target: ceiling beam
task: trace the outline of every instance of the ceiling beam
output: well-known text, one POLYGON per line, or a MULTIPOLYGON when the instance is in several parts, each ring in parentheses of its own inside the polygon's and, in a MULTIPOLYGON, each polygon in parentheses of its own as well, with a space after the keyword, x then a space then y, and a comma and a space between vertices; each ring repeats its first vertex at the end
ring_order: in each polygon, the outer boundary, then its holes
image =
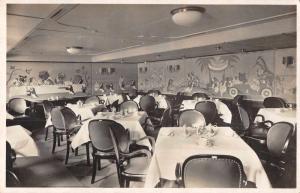
POLYGON ((7 61, 9 62, 16 61, 25 61, 32 62, 39 61, 58 62, 75 62, 73 63, 82 62, 92 62, 90 56, 76 55, 63 55, 59 56, 55 55, 56 56, 42 55, 36 55, 28 56, 18 55, 14 55, 16 56, 11 56, 7 57, 7 61))
POLYGON ((226 42, 231 42, 244 40, 265 37, 287 33, 291 33, 296 32, 296 16, 290 17, 263 23, 255 24, 237 28, 220 31, 217 32, 198 35, 170 42, 147 46, 129 49, 111 53, 103 54, 92 57, 92 62, 100 62, 133 57, 142 55, 155 54, 186 49, 206 46, 225 43, 226 42))

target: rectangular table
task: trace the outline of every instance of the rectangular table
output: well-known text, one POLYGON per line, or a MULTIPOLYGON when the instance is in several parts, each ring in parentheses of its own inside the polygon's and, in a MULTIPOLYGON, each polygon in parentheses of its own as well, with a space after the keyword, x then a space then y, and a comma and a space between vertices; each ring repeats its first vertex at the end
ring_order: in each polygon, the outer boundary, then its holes
POLYGON ((154 188, 161 178, 169 180, 176 180, 175 171, 177 162, 182 164, 189 156, 200 154, 215 154, 235 156, 241 160, 248 180, 254 182, 258 188, 271 188, 271 184, 263 167, 256 153, 229 127, 215 127, 216 135, 211 138, 215 144, 211 147, 206 146, 203 142, 204 138, 194 135, 187 137, 184 132, 184 128, 180 127, 163 127, 160 131, 156 142, 155 151, 150 164, 147 176, 146 177, 145 187, 150 188, 154 188), (168 135, 173 132, 173 136, 168 135))
MULTIPOLYGON (((220 101, 221 100, 216 99, 216 100, 211 101, 215 103, 219 114, 220 114, 220 118, 222 118, 225 123, 231 123, 232 119, 232 114, 227 105, 220 101)), ((181 106, 182 110, 193 109, 195 109, 195 105, 201 101, 193 100, 183 100, 181 106)))
MULTIPOLYGON (((74 148, 78 147, 81 145, 90 141, 89 134, 88 126, 90 120, 99 119, 111 119, 121 124, 125 129, 129 129, 130 135, 130 139, 134 140, 139 139, 146 136, 146 135, 143 128, 142 129, 141 123, 144 123, 147 116, 147 112, 140 111, 135 114, 124 116, 119 116, 112 112, 106 112, 98 113, 96 116, 89 120, 85 121, 78 132, 74 137, 72 141, 71 146, 74 148)), ((147 140, 143 140, 138 144, 150 147, 151 147, 150 142, 147 140)))
MULTIPOLYGON (((283 121, 288 122, 296 126, 297 119, 296 114, 296 109, 288 108, 260 108, 257 114, 261 115, 266 119, 264 120, 269 120, 273 122, 274 123, 283 121)), ((258 121, 256 120, 260 117, 257 117, 255 121, 258 121)))
POLYGON ((85 98, 89 96, 85 93, 79 93, 73 94, 66 92, 64 93, 56 93, 42 94, 38 94, 38 97, 36 97, 25 95, 19 95, 12 97, 15 98, 23 98, 28 101, 32 103, 40 103, 44 101, 45 100, 51 101, 68 100, 79 98, 85 98))
POLYGON ((39 151, 36 144, 30 135, 30 132, 26 130, 26 129, 19 125, 13 125, 15 126, 6 127, 6 139, 10 144, 12 148, 13 149, 14 149, 17 154, 17 156, 39 156, 39 151))

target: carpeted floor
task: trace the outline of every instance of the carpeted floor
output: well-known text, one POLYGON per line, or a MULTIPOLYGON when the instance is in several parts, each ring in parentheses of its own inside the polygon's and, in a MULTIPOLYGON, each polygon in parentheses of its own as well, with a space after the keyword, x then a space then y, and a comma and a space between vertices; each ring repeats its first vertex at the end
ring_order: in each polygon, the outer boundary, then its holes
MULTIPOLYGON (((66 149, 66 141, 64 140, 58 148, 57 146, 54 154, 51 153, 53 140, 51 131, 49 130, 50 135, 47 141, 45 141, 44 129, 40 129, 33 133, 32 136, 36 142, 40 152, 40 157, 30 157, 18 158, 14 164, 15 172, 21 182, 23 187, 95 187, 112 188, 114 187, 119 188, 118 178, 116 171, 116 165, 108 160, 101 160, 102 169, 97 171, 95 183, 91 185, 92 166, 88 166, 86 160, 86 155, 85 146, 79 147, 78 155, 76 157, 74 152, 70 152, 69 161, 67 165, 64 164, 66 149)), ((131 182, 129 187, 143 187, 144 182, 131 182)))

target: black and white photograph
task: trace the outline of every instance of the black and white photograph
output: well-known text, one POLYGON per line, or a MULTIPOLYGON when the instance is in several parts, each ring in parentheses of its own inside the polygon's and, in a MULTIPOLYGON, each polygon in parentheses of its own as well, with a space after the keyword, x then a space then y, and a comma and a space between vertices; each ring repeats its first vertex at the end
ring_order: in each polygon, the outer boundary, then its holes
POLYGON ((278 2, 264 1, 217 2, 175 1, 110 1, 49 1, 6 1, 0 3, 3 13, 0 38, 3 58, 1 68, 1 116, 5 125, 1 136, 3 164, 1 192, 14 192, 69 191, 78 192, 81 187, 88 191, 125 191, 136 187, 140 191, 167 191, 197 188, 197 192, 222 192, 231 188, 243 188, 247 191, 264 191, 271 192, 279 190, 297 192, 297 103, 299 99, 297 88, 297 10, 300 1, 292 0, 278 2))

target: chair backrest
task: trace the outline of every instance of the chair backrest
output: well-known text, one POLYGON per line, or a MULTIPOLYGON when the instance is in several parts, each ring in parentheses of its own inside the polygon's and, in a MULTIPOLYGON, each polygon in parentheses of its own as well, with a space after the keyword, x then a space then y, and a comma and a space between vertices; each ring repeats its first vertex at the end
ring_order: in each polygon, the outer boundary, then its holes
POLYGON ((25 111, 27 108, 26 100, 22 98, 13 98, 9 100, 8 105, 8 110, 11 114, 16 115, 21 115, 25 114, 25 111))
POLYGON ((241 161, 237 158, 232 156, 226 155, 195 155, 186 159, 183 164, 182 171, 182 178, 184 187, 189 188, 239 188, 243 187, 246 178, 241 161))
POLYGON ((130 101, 126 101, 122 103, 121 103, 120 107, 120 111, 136 112, 138 111, 138 104, 134 101, 128 100, 130 101))
POLYGON ((13 149, 12 149, 10 144, 7 140, 6 142, 6 169, 8 170, 12 170, 13 168, 13 159, 12 157, 13 153, 13 149))
POLYGON ((162 115, 161 120, 161 126, 163 127, 167 127, 172 126, 172 121, 173 121, 170 107, 166 108, 168 109, 165 109, 162 115))
POLYGON ((132 100, 137 97, 138 94, 136 89, 130 89, 128 93, 129 98, 132 100))
POLYGON ((53 107, 54 109, 54 105, 50 102, 46 100, 44 100, 42 104, 43 104, 43 106, 45 117, 47 120, 49 118, 51 110, 52 110, 53 107))
POLYGON ((195 100, 199 100, 197 99, 201 98, 205 100, 209 99, 209 96, 205 93, 195 93, 193 94, 192 95, 192 99, 195 100))
POLYGON ((129 132, 120 124, 112 120, 104 119, 99 119, 95 120, 91 120, 88 127, 89 129, 89 134, 93 147, 99 151, 106 152, 114 151, 113 146, 112 138, 111 137, 110 130, 113 132, 116 137, 119 144, 120 151, 124 152, 128 152, 129 146, 129 132))
POLYGON ((287 107, 287 105, 285 101, 284 100, 284 99, 277 97, 268 97, 264 99, 263 103, 264 107, 269 108, 283 108, 287 107))
POLYGON ((292 136, 294 127, 291 123, 285 122, 277 122, 268 130, 267 137, 267 146, 270 153, 276 157, 279 157, 285 153, 288 147, 288 145, 292 136))
POLYGON ((9 170, 6 170, 6 186, 9 187, 22 187, 21 183, 16 175, 16 174, 9 170))
POLYGON ((77 118, 76 114, 69 108, 67 107, 56 107, 51 110, 51 118, 53 126, 57 129, 63 129, 67 130, 73 127, 72 126, 72 125, 76 125, 78 121, 77 118))
POLYGON ((95 107, 94 107, 91 109, 94 115, 95 115, 99 112, 108 112, 109 111, 105 105, 101 104, 99 105, 98 105, 95 107))
POLYGON ((237 107, 240 118, 242 124, 241 127, 242 125, 242 130, 246 130, 248 129, 250 125, 250 121, 248 113, 242 106, 238 105, 237 106, 237 107))
POLYGON ((237 105, 241 105, 243 101, 245 96, 243 95, 236 95, 233 99, 233 104, 237 105))
POLYGON ((100 104, 100 100, 97 96, 93 96, 88 98, 84 101, 84 104, 100 104))
POLYGON ((195 109, 200 112, 202 113, 205 118, 206 124, 208 124, 213 123, 216 119, 218 115, 218 113, 217 108, 215 103, 211 101, 200 101, 195 105, 195 109))
POLYGON ((196 126, 205 126, 206 124, 204 116, 198 111, 196 110, 191 109, 183 111, 182 111, 179 117, 179 125, 180 127, 185 125, 185 126, 189 127, 196 126))
POLYGON ((156 102, 154 97, 153 96, 145 95, 146 96, 142 96, 140 100, 139 105, 141 108, 143 110, 147 112, 153 112, 155 110, 156 106, 156 102))

